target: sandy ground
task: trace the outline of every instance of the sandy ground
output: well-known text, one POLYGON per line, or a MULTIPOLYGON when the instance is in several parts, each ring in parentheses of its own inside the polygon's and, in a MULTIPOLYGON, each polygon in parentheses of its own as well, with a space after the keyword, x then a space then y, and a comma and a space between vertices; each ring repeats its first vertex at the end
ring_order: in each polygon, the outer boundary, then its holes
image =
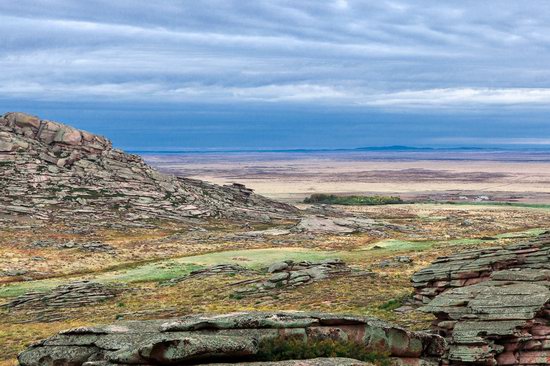
POLYGON ((450 200, 459 200, 462 195, 472 200, 481 195, 489 196, 493 200, 533 202, 550 202, 550 157, 543 154, 477 153, 440 154, 435 152, 422 154, 400 153, 319 153, 311 154, 289 153, 255 153, 167 155, 146 155, 145 159, 163 171, 183 176, 205 180, 219 184, 237 182, 245 184, 261 194, 284 201, 296 202, 313 193, 368 194, 397 194, 405 198, 424 198, 450 200))

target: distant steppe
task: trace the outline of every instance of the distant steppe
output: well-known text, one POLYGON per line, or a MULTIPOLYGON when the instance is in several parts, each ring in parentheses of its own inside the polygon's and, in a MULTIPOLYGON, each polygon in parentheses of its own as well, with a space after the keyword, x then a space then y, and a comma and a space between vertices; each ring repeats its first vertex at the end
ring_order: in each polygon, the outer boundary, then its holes
POLYGON ((491 201, 550 203, 550 153, 542 151, 519 151, 515 152, 495 151, 468 152, 432 151, 428 152, 315 152, 311 153, 285 152, 272 152, 165 154, 144 154, 146 161, 163 171, 178 175, 205 180, 219 184, 238 182, 255 189, 257 193, 280 200, 294 203, 313 193, 358 194, 396 194, 405 199, 418 200, 457 201, 474 202, 481 196, 488 196, 491 201))

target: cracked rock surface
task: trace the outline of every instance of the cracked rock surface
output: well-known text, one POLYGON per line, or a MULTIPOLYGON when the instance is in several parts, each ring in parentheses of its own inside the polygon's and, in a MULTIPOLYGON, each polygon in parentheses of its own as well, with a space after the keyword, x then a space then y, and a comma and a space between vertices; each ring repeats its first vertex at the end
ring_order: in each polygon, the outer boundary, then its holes
POLYGON ((448 339, 449 345, 447 360, 449 365, 550 365, 550 235, 546 233, 537 239, 504 247, 498 247, 466 252, 438 259, 431 266, 416 273, 413 277, 413 284, 416 288, 416 300, 425 304, 419 309, 433 314, 438 318, 434 321, 433 328, 448 339))
MULTIPOLYGON (((327 339, 359 342, 369 348, 384 352, 403 364, 412 365, 437 365, 437 360, 445 351, 445 341, 439 336, 421 332, 412 332, 375 318, 306 312, 283 312, 271 313, 241 312, 221 315, 194 315, 176 319, 124 322, 104 326, 75 328, 60 333, 33 345, 19 355, 19 361, 22 366, 63 365, 82 365, 89 366, 112 365, 137 365, 206 364, 213 362, 243 362, 254 362, 264 340, 275 339, 301 339, 305 341, 327 339)), ((355 360, 326 359, 322 360, 291 361, 257 363, 261 365, 367 365, 355 360)))

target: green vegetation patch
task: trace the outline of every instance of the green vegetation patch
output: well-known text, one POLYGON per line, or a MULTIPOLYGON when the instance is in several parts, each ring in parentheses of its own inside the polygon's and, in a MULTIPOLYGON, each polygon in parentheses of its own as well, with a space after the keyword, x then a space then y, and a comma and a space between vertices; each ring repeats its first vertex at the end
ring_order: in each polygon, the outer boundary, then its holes
POLYGON ((359 196, 355 195, 349 196, 340 196, 325 194, 314 194, 309 197, 305 198, 303 202, 310 204, 324 204, 347 205, 377 205, 400 204, 404 203, 400 197, 394 196, 359 196))
POLYGON ((31 291, 44 292, 66 283, 84 280, 90 280, 96 282, 107 284, 120 283, 124 284, 128 283, 149 282, 160 282, 184 276, 201 267, 193 264, 184 264, 171 261, 162 261, 132 266, 124 269, 113 270, 90 276, 84 276, 64 277, 40 280, 12 283, 0 287, 0 298, 5 297, 15 297, 31 291))
POLYGON ((198 265, 208 266, 225 263, 238 264, 245 267, 253 269, 258 269, 266 267, 275 262, 284 260, 303 261, 317 261, 330 258, 338 257, 340 253, 333 251, 323 251, 304 248, 282 247, 284 248, 254 249, 217 252, 200 255, 179 258, 173 261, 181 263, 190 263, 198 265))
POLYGON ((178 278, 188 275, 191 271, 213 265, 229 263, 238 264, 247 268, 256 269, 264 268, 275 262, 285 260, 304 261, 302 260, 317 261, 330 258, 340 257, 341 252, 325 251, 319 251, 303 248, 275 248, 271 249, 259 249, 228 251, 143 263, 129 265, 125 268, 112 269, 104 272, 86 276, 74 276, 15 283, 0 286, 0 298, 17 296, 30 291, 46 291, 64 283, 83 280, 88 280, 104 283, 164 282, 174 278, 178 278))
POLYGON ((513 232, 505 233, 496 235, 495 237, 501 239, 515 238, 519 238, 534 237, 542 234, 548 230, 544 228, 533 228, 535 229, 524 230, 526 231, 513 232))
POLYGON ((426 250, 430 248, 434 245, 435 241, 409 241, 393 239, 386 239, 367 246, 363 249, 372 250, 376 250, 399 251, 421 251, 426 250))
POLYGON ((336 357, 349 358, 372 363, 381 366, 389 366, 391 363, 388 354, 374 350, 369 350, 364 344, 357 342, 327 339, 305 341, 301 338, 275 338, 262 340, 259 345, 259 351, 255 358, 261 361, 271 361, 298 360, 320 358, 331 358, 336 357))

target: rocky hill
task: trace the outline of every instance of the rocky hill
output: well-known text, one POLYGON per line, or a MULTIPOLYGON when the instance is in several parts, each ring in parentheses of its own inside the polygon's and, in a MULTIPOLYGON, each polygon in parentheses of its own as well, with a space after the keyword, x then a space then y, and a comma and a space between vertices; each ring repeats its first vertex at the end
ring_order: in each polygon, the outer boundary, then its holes
POLYGON ((165 175, 148 166, 139 156, 126 153, 112 147, 112 143, 104 137, 76 129, 70 126, 22 113, 8 113, 0 117, 0 177, 0 215, 24 215, 43 220, 76 221, 101 223, 118 222, 137 222, 153 219, 162 219, 182 221, 198 218, 221 218, 242 222, 263 222, 272 220, 293 218, 297 210, 291 206, 270 200, 241 185, 219 186, 200 181, 165 175))

